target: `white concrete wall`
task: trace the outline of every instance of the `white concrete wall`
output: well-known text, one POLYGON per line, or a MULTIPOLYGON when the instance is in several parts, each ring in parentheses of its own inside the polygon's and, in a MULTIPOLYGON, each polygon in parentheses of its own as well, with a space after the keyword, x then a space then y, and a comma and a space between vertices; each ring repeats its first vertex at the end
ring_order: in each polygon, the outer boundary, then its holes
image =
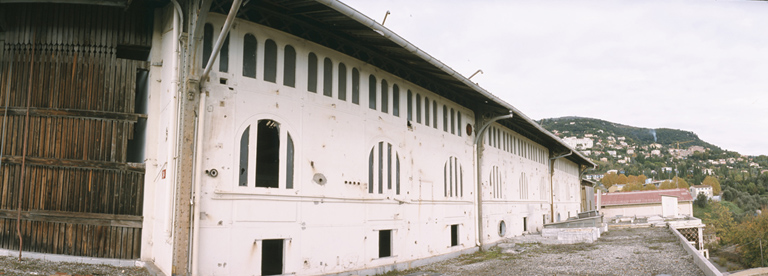
POLYGON ((568 217, 576 217, 580 209, 581 200, 580 195, 580 183, 578 167, 575 163, 564 158, 560 158, 555 161, 555 168, 553 176, 554 194, 554 205, 555 205, 553 221, 557 222, 559 217, 561 221, 567 220, 568 217))
MULTIPOLYGON (((651 204, 639 204, 615 206, 603 206, 601 211, 606 219, 609 219, 619 215, 626 217, 631 216, 643 217, 658 216, 662 216, 663 212, 661 202, 657 203, 651 204)), ((687 215, 692 216, 692 202, 688 201, 684 202, 678 202, 677 206, 678 210, 678 215, 687 215)))
MULTIPOLYGON (((199 269, 202 275, 246 275, 260 272, 262 240, 267 239, 285 239, 284 272, 302 275, 332 273, 388 265, 457 251, 474 247, 472 137, 445 132, 442 128, 442 104, 462 113, 462 124, 475 124, 470 110, 365 63, 298 38, 248 22, 238 21, 231 33, 229 73, 218 72, 216 63, 209 82, 205 84, 208 94, 206 101, 203 165, 205 170, 217 169, 218 177, 204 176, 202 189, 199 269), (284 188, 286 165, 281 154, 280 188, 259 188, 253 185, 256 125, 262 118, 280 122, 281 152, 285 151, 285 138, 289 133, 295 145, 294 189, 284 188), (392 145, 392 158, 399 156, 401 179, 401 193, 385 188, 383 194, 367 192, 369 152, 380 142, 392 145), (409 88, 416 95, 438 101, 440 108, 438 129, 414 122, 408 128, 406 95, 409 88), (254 34, 258 41, 256 79, 242 77, 242 40, 246 33, 254 34), (381 112, 381 93, 377 94, 377 111, 368 108, 368 76, 375 74, 379 90, 383 78, 390 84, 389 113, 381 112), (450 157, 455 157, 461 168, 462 191, 458 195, 445 197, 444 189, 444 167, 450 157), (240 136, 249 125, 251 138, 248 187, 238 186, 240 136), (277 83, 263 81, 264 44, 267 38, 277 42, 278 56, 277 83), (293 45, 297 54, 296 88, 283 86, 283 49, 286 44, 293 45), (310 51, 318 56, 318 93, 307 92, 307 56, 310 51), (378 258, 378 230, 393 229, 392 257, 378 258), (323 96, 323 60, 327 57, 333 61, 333 97, 323 96), (348 69, 347 101, 338 100, 338 63, 343 62, 348 69), (360 70, 360 105, 351 103, 351 68, 360 70), (400 116, 393 116, 392 84, 400 86, 400 116), (450 246, 451 226, 459 224, 459 246, 450 246), (317 173, 324 175, 328 181, 320 185, 312 180, 317 173), (222 77, 227 79, 227 85, 219 84, 222 77)), ((209 20, 217 31, 223 23, 223 16, 211 14, 209 20)))

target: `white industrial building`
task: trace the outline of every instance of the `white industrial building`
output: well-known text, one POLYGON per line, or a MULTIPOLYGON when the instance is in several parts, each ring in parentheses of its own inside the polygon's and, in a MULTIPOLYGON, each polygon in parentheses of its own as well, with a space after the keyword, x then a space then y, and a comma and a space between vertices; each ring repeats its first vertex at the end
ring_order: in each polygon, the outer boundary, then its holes
MULTIPOLYGON (((140 259, 167 275, 312 275, 349 273, 372 274, 403 268, 489 246, 509 237, 540 231, 544 224, 568 219, 596 203, 582 199, 581 174, 595 164, 516 109, 368 17, 336 0, 203 1, 148 1, 153 26, 148 57, 146 127, 144 153, 145 173, 142 202, 140 259)), ((97 5, 105 1, 82 1, 82 5, 97 5)), ((131 1, 112 1, 132 6, 131 1)))

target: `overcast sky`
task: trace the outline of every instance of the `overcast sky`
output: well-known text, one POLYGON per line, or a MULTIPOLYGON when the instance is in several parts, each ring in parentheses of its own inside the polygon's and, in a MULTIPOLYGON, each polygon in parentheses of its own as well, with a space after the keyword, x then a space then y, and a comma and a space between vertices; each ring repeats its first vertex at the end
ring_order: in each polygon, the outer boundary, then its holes
POLYGON ((425 0, 340 0, 380 23, 389 10, 385 26, 428 53, 467 77, 480 68, 485 73, 471 78, 474 82, 516 107, 533 119, 573 116, 590 117, 644 128, 669 128, 693 131, 702 139, 725 149, 751 155, 768 155, 768 1, 659 0, 639 1, 632 0, 590 1, 556 0, 495 1, 425 0))

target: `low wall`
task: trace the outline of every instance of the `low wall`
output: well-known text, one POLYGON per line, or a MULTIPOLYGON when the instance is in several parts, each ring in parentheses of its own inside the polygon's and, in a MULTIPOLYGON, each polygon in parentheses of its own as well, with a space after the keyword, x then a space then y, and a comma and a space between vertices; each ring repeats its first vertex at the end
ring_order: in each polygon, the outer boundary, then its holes
POLYGON ((441 255, 433 256, 415 260, 399 263, 353 271, 349 271, 336 274, 326 274, 329 275, 347 276, 370 275, 383 274, 395 270, 401 271, 430 264, 436 262, 442 261, 454 258, 464 254, 470 254, 478 251, 479 247, 473 247, 462 250, 441 255))
POLYGON ((669 227, 670 231, 676 236, 683 247, 689 254, 693 256, 693 260, 696 265, 703 271, 705 275, 712 276, 722 276, 723 274, 707 259, 694 247, 688 241, 678 230, 673 227, 669 227))

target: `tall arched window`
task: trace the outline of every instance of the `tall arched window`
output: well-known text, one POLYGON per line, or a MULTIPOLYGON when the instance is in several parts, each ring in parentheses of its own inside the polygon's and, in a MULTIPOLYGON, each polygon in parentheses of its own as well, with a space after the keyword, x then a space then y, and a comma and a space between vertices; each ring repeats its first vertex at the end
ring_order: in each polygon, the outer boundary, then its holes
POLYGON ((412 98, 413 98, 411 90, 407 90, 407 119, 408 121, 412 121, 413 109, 412 98))
POLYGON ((389 105, 389 90, 388 83, 386 80, 382 79, 381 84, 381 111, 385 113, 388 113, 389 105))
POLYGON ((433 119, 433 127, 434 129, 438 129, 438 106, 436 101, 432 101, 433 119))
POLYGON ((324 57, 323 84, 323 93, 325 96, 332 97, 332 84, 333 78, 332 74, 333 70, 333 64, 331 60, 331 59, 326 57, 325 59, 324 57))
POLYGON ((277 46, 275 42, 271 39, 267 39, 265 43, 264 62, 264 80, 270 82, 276 83, 277 59, 277 46))
POLYGON ((352 103, 355 104, 359 104, 360 79, 359 72, 356 68, 352 68, 352 103))
POLYGON ((443 128, 445 132, 448 132, 448 122, 449 124, 448 115, 448 110, 446 105, 443 105, 443 128))
POLYGON ((223 43, 219 52, 220 55, 219 60, 219 71, 222 72, 228 72, 229 54, 229 41, 230 36, 228 33, 223 43))
POLYGON ((310 52, 308 56, 308 86, 307 90, 311 92, 317 93, 317 89, 318 67, 318 62, 317 57, 314 53, 310 52))
POLYGON ((377 85, 377 80, 376 78, 372 73, 369 77, 369 108, 375 110, 376 110, 377 105, 376 100, 377 102, 377 93, 376 89, 377 85))
POLYGON ((247 34, 244 36, 243 49, 243 65, 242 74, 247 77, 256 78, 257 58, 257 40, 255 36, 251 34, 247 34))
POLYGON ((207 22, 204 26, 203 52, 202 67, 205 68, 205 67, 209 61, 213 48, 213 31, 214 33, 213 25, 207 22))
POLYGON ((241 135, 240 144, 239 186, 251 186, 247 183, 255 183, 254 187, 271 188, 280 188, 280 175, 285 174, 283 187, 287 189, 293 189, 294 157, 294 144, 290 134, 286 132, 281 132, 280 125, 278 122, 268 119, 258 120, 256 127, 255 140, 251 135, 251 126, 246 127, 241 135), (255 157, 252 161, 249 157, 252 149, 250 144, 255 144, 255 157), (281 171, 281 162, 285 162, 285 171, 281 171), (253 171, 254 175, 249 178, 249 171, 253 171), (280 145, 284 143, 284 148, 280 145))
POLYGON ((296 62, 296 53, 294 48, 287 44, 284 48, 284 66, 283 85, 291 87, 295 87, 296 62))
POLYGON ((520 199, 528 199, 528 180, 526 177, 526 176, 525 172, 522 172, 520 178, 519 182, 520 188, 519 186, 520 194, 520 199))
POLYGON ((461 132, 462 123, 462 119, 461 112, 459 111, 457 111, 457 132, 458 136, 462 136, 462 130, 461 132))
POLYGON ((338 70, 338 99, 344 101, 346 101, 347 97, 347 71, 346 67, 344 63, 339 63, 338 70))
POLYGON ((393 115, 399 117, 399 102, 400 104, 399 97, 400 99, 399 95, 400 93, 399 88, 397 84, 394 84, 393 87, 393 95, 392 99, 393 105, 393 115))
POLYGON ((444 197, 463 197, 463 170, 461 165, 458 161, 458 158, 452 155, 446 162, 444 166, 444 197))
POLYGON ((430 125, 430 102, 429 98, 425 96, 424 101, 424 107, 425 121, 425 125, 428 126, 430 125))
POLYGON ((369 171, 368 192, 372 194, 376 193, 380 194, 389 193, 394 189, 396 195, 400 195, 400 164, 399 155, 395 149, 393 151, 392 144, 381 141, 376 144, 371 150, 369 154, 369 171))
POLYGON ((498 166, 492 166, 489 178, 491 189, 492 198, 496 199, 503 198, 503 186, 502 177, 498 166))
POLYGON ((451 134, 455 134, 455 115, 454 110, 452 107, 450 110, 450 130, 451 134))
POLYGON ((417 123, 421 123, 422 121, 421 109, 422 107, 420 94, 417 93, 416 96, 416 121, 417 123))

